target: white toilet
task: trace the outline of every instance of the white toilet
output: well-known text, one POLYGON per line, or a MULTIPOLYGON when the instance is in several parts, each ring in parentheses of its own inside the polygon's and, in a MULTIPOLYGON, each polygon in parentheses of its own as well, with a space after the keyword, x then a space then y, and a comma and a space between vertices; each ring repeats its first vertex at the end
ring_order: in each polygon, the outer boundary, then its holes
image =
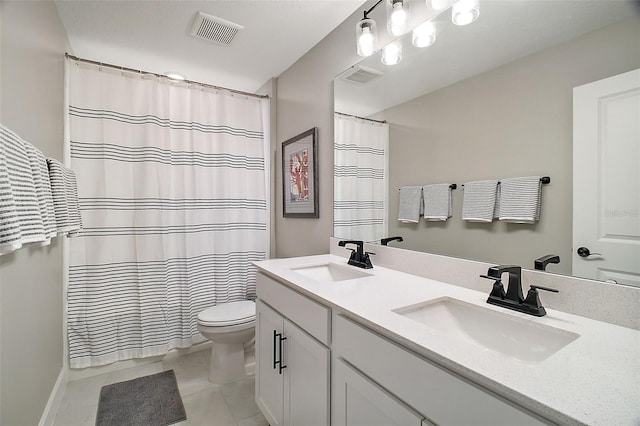
POLYGON ((217 305, 198 313, 198 323, 197 328, 202 335, 213 342, 209 372, 209 381, 216 384, 230 383, 243 379, 245 375, 245 359, 244 346, 255 337, 255 324, 256 312, 255 301, 236 301, 217 305))

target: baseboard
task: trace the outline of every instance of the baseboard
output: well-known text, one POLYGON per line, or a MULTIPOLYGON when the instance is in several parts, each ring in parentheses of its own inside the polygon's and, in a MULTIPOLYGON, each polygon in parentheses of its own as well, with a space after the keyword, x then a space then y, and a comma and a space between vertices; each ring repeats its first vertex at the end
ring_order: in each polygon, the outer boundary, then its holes
POLYGON ((68 380, 67 379, 66 368, 63 367, 60 372, 52 390, 39 422, 37 426, 51 426, 54 424, 55 418, 62 402, 68 380))

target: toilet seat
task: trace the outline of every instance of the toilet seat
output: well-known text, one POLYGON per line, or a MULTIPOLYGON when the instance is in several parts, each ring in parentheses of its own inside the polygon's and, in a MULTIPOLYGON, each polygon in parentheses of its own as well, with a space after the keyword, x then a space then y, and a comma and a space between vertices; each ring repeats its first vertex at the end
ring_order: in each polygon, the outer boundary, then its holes
POLYGON ((256 313, 255 302, 251 301, 239 301, 235 302, 223 303, 209 308, 203 311, 198 314, 198 324, 207 327, 227 327, 237 329, 246 328, 255 324, 256 313))

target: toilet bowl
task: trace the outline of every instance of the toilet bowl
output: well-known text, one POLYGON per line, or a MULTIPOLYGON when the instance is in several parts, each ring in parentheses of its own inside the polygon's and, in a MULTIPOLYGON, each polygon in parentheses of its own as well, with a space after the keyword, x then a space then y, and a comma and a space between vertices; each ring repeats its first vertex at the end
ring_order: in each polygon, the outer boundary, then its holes
POLYGON ((212 350, 209 371, 209 381, 216 384, 231 383, 242 379, 246 376, 245 369, 245 359, 244 346, 255 337, 255 301, 239 301, 220 304, 207 309, 198 314, 197 328, 204 337, 212 341, 212 350))

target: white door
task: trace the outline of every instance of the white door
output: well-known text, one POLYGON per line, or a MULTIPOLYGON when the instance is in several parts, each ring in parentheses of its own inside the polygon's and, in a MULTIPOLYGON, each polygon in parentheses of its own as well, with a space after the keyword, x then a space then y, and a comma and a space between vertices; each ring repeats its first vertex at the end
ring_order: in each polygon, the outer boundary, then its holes
POLYGON ((284 351, 283 360, 286 366, 285 385, 285 404, 284 423, 288 426, 329 426, 329 418, 330 350, 318 342, 299 328, 288 321, 284 319, 284 332, 287 338, 284 344, 284 351))
POLYGON ((573 156, 574 160, 573 181, 574 190, 573 209, 573 275, 600 280, 614 280, 619 283, 640 287, 640 70, 636 70, 574 88, 573 156))
POLYGON ((280 338, 283 331, 283 319, 278 313, 267 306, 259 299, 256 304, 256 392, 255 399, 258 406, 271 426, 283 426, 284 394, 284 375, 277 362, 282 356, 280 349, 280 338))

